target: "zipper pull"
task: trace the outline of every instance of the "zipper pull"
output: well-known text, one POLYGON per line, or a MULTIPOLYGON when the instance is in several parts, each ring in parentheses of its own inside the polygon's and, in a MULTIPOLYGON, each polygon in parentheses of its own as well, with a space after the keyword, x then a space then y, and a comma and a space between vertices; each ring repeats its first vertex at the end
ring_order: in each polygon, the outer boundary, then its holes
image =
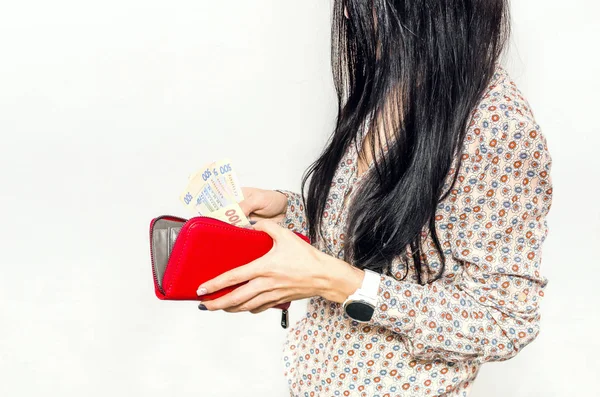
POLYGON ((285 330, 288 326, 288 310, 286 309, 282 309, 281 325, 285 330))

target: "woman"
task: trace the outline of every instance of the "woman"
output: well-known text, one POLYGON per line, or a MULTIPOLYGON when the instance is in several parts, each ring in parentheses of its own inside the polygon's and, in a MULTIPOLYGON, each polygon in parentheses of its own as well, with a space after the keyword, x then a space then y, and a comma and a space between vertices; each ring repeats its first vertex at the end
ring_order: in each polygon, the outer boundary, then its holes
POLYGON ((258 313, 282 302, 311 297, 306 316, 289 330, 284 348, 283 365, 292 396, 466 396, 483 362, 509 360, 537 337, 539 330, 539 305, 548 280, 540 273, 541 249, 548 231, 546 220, 552 201, 551 156, 529 106, 504 69, 498 63, 509 33, 507 0, 398 0, 392 1, 336 0, 334 5, 332 56, 339 107, 336 127, 325 150, 302 177, 302 192, 311 176, 307 194, 244 188, 245 199, 240 205, 258 229, 271 234, 275 247, 262 258, 199 286, 199 296, 249 279, 248 283, 222 298, 200 304, 200 309, 258 313), (307 234, 313 244, 307 244, 291 231, 307 234))

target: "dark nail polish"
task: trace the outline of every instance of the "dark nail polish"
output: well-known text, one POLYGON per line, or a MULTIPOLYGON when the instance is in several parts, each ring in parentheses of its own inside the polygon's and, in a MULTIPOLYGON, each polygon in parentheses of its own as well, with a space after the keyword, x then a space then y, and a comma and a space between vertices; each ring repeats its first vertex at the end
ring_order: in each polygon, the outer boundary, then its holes
POLYGON ((206 306, 204 304, 200 303, 198 306, 199 309, 202 310, 207 310, 206 306))

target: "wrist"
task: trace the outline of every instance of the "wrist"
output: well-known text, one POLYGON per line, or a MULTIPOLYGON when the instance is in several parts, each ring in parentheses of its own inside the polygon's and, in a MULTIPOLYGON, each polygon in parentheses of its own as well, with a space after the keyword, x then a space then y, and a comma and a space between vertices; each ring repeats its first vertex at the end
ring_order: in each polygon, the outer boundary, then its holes
POLYGON ((327 257, 330 258, 324 266, 323 283, 319 295, 328 300, 342 304, 348 297, 361 287, 365 273, 363 270, 357 268, 342 260, 329 256, 327 257))

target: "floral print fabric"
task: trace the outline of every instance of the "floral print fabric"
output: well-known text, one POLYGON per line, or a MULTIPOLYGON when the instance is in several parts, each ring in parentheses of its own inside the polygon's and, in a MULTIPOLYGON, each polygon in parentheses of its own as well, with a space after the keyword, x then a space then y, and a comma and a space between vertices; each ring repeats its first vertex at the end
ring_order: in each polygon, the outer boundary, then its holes
MULTIPOLYGON (((310 298, 306 316, 289 329, 283 349, 282 361, 291 396, 353 396, 376 397, 411 396, 467 396, 482 363, 510 359, 534 340, 540 331, 540 304, 548 281, 541 272, 541 249, 548 232, 546 218, 552 201, 551 158, 545 138, 535 120, 527 101, 502 67, 499 66, 486 93, 475 110, 468 129, 462 153, 463 162, 454 189, 437 207, 435 218, 438 236, 446 257, 446 268, 440 280, 423 285, 418 284, 413 262, 393 261, 393 276, 381 275, 376 310, 370 323, 359 323, 350 319, 344 312, 341 304, 316 297, 310 298)), ((361 146, 359 141, 357 146, 351 145, 345 153, 333 179, 324 217, 324 240, 312 243, 324 252, 342 257, 348 202, 361 179, 356 176, 358 155, 361 146)), ((303 201, 299 193, 280 189, 288 198, 287 213, 279 225, 308 235, 303 201)), ((428 231, 424 228, 423 260, 436 274, 441 262, 428 231)), ((456 158, 446 180, 446 192, 455 173, 456 158)))

